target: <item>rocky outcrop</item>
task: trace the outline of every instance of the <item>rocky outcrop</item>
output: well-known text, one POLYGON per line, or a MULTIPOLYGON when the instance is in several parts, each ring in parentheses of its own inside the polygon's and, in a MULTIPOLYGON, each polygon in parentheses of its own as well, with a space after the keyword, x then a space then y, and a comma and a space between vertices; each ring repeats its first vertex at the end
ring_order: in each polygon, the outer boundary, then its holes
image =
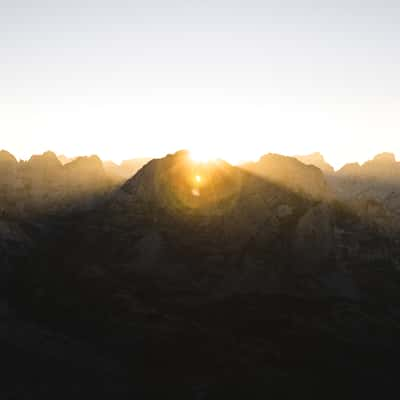
POLYGON ((396 162, 396 158, 394 153, 386 152, 382 153, 381 153, 375 156, 373 160, 373 163, 379 163, 392 164, 396 162))
POLYGON ((337 175, 348 176, 358 176, 362 174, 362 169, 360 164, 358 163, 348 163, 350 164, 345 164, 338 172, 337 170, 337 175))
POLYGON ((390 153, 383 153, 375 156, 373 160, 368 161, 362 165, 362 174, 366 177, 378 179, 378 180, 400 184, 400 162, 397 162, 394 154, 390 153))
POLYGON ((44 171, 50 173, 50 172, 61 168, 62 164, 54 152, 48 151, 40 155, 33 155, 26 164, 28 168, 44 171))
POLYGON ((248 171, 296 192, 317 199, 327 199, 330 195, 328 186, 324 176, 320 169, 312 165, 306 165, 295 158, 283 156, 275 154, 269 154, 260 158, 258 162, 246 164, 242 167, 248 171))
POLYGON ((16 164, 17 162, 16 158, 10 153, 8 151, 2 150, 0 152, 0 162, 2 165, 5 164, 16 164))
POLYGON ((332 174, 335 172, 333 167, 325 161, 325 160, 322 154, 318 152, 307 155, 299 156, 293 156, 301 162, 307 165, 314 165, 326 174, 332 174))
POLYGON ((6 213, 10 215, 19 216, 29 215, 43 212, 47 213, 63 209, 68 209, 76 205, 90 202, 90 199, 111 190, 117 183, 112 181, 106 174, 101 161, 97 156, 87 157, 79 157, 70 162, 63 165, 57 156, 52 152, 46 152, 41 155, 34 155, 27 161, 18 162, 10 153, 3 151, 0 154, 0 189, 0 212, 6 213))
POLYGON ((78 157, 71 162, 65 165, 64 169, 66 176, 67 180, 72 184, 77 186, 82 189, 91 187, 100 184, 106 179, 106 175, 103 166, 102 162, 98 156, 93 155, 89 157, 78 157))
POLYGON ((355 177, 373 179, 389 182, 391 181, 399 183, 400 181, 400 163, 396 161, 394 154, 390 153, 377 154, 373 159, 366 162, 362 165, 355 163, 347 164, 338 171, 337 175, 341 177, 355 177))
POLYGON ((400 199, 396 194, 400 189, 400 163, 396 161, 394 154, 390 153, 382 153, 361 165, 354 163, 346 165, 333 176, 329 177, 329 182, 337 198, 348 203, 352 208, 354 212, 372 222, 374 222, 385 228, 392 230, 397 230, 400 225, 400 199))

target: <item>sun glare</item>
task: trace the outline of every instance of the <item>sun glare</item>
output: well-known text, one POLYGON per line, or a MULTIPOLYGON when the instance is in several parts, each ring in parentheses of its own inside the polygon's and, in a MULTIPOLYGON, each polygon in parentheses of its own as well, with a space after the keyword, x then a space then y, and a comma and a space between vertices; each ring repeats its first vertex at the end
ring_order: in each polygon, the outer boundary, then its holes
POLYGON ((234 165, 238 165, 252 159, 257 160, 258 155, 253 156, 255 157, 246 156, 246 154, 242 154, 244 149, 232 149, 228 152, 218 152, 205 147, 201 147, 189 151, 190 158, 193 162, 203 164, 212 162, 216 162, 218 160, 223 160, 228 162, 234 165))
POLYGON ((196 175, 195 179, 197 183, 201 183, 202 178, 200 177, 202 176, 196 175))
MULTIPOLYGON (((216 157, 212 156, 210 152, 205 149, 198 149, 196 150, 191 150, 190 153, 190 157, 193 161, 201 163, 207 163, 212 161, 216 159, 216 157)), ((197 176, 196 179, 197 181, 197 176)), ((200 179, 201 181, 201 176, 200 179)))

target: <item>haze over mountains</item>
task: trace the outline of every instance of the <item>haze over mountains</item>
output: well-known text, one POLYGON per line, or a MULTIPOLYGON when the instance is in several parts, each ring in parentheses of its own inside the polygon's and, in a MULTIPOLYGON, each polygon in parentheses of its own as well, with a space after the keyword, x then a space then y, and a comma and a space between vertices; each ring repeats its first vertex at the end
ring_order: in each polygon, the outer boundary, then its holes
MULTIPOLYGON (((17 362, 26 365, 40 357, 37 369, 46 373, 54 366, 55 381, 67 386, 63 376, 80 376, 80 365, 86 365, 86 379, 74 378, 79 390, 98 395, 141 395, 158 397, 166 384, 169 393, 182 398, 219 398, 221 388, 233 396, 228 384, 235 382, 264 394, 281 392, 286 381, 302 383, 315 379, 321 382, 321 394, 334 375, 338 390, 350 376, 350 393, 368 393, 384 381, 387 387, 396 387, 398 374, 392 366, 400 354, 399 338, 400 298, 400 164, 387 152, 364 164, 349 164, 335 172, 319 153, 297 158, 268 153, 257 161, 236 167, 220 159, 205 163, 194 162, 186 150, 155 160, 134 160, 118 166, 91 156, 62 161, 51 151, 21 162, 5 151, 0 152, 0 253, 3 317, 18 334, 0 337, 0 346, 16 348, 17 362), (94 345, 96 358, 88 355, 94 345), (102 381, 95 389, 91 381, 102 381)), ((57 385, 48 384, 46 395, 57 393, 57 385)), ((15 394, 12 379, 6 389, 15 394)), ((65 399, 72 395, 71 389, 65 390, 65 399)), ((35 394, 42 389, 32 383, 35 394)))
POLYGON ((2 188, 0 196, 0 208, 10 213, 22 214, 42 211, 44 209, 48 212, 62 208, 72 207, 90 201, 93 197, 109 191, 115 186, 131 176, 149 160, 145 159, 137 159, 124 161, 121 165, 102 161, 96 156, 86 156, 70 159, 64 156, 58 156, 54 153, 49 151, 39 155, 33 155, 28 161, 19 161, 9 152, 2 150, 0 154, 0 187, 2 188))
MULTIPOLYGON (((25 208, 29 212, 42 207, 64 207, 78 200, 90 200, 91 195, 105 193, 133 176, 137 171, 151 160, 150 158, 140 158, 122 161, 119 165, 111 161, 103 161, 97 156, 71 158, 48 151, 40 155, 35 155, 26 161, 19 161, 9 152, 2 150, 0 154, 0 166, 1 206, 8 211, 15 209, 22 213, 25 208)), ((355 206, 358 201, 360 208, 362 201, 376 201, 391 213, 396 213, 396 209, 400 206, 396 190, 400 182, 400 164, 392 153, 382 153, 361 165, 357 163, 348 163, 336 172, 332 166, 328 164, 319 152, 308 155, 291 157, 269 154, 262 157, 257 161, 241 165, 240 167, 261 177, 270 179, 293 190, 303 192, 318 198, 333 198, 346 201, 355 206)))
POLYGON ((383 153, 376 155, 373 159, 368 161, 361 165, 357 163, 349 163, 345 165, 339 170, 335 172, 325 161, 322 156, 317 153, 306 157, 298 157, 298 159, 305 162, 319 167, 325 174, 327 182, 334 192, 334 196, 339 200, 344 202, 356 212, 364 215, 393 227, 397 227, 400 222, 399 218, 400 208, 399 188, 400 182, 400 162, 397 161, 393 153, 383 153))

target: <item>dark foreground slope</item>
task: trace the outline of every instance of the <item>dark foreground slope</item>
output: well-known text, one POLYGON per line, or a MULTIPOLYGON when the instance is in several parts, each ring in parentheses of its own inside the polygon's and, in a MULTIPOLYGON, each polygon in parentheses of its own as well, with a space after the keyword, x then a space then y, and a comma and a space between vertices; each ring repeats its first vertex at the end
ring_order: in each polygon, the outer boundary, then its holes
MULTIPOLYGON (((40 366, 46 374, 54 360, 69 368, 65 373, 83 391, 93 389, 93 396, 111 392, 145 398, 172 395, 176 398, 252 398, 308 392, 326 397, 344 394, 359 395, 396 387, 396 365, 399 354, 400 281, 398 235, 383 231, 369 221, 365 221, 331 199, 322 175, 313 168, 301 170, 288 185, 276 178, 275 161, 285 172, 297 167, 297 161, 273 156, 245 171, 220 161, 210 164, 193 164, 184 151, 159 160, 153 160, 113 194, 108 202, 82 212, 28 222, 26 255, 12 261, 6 299, 15 311, 13 325, 29 320, 34 326, 31 336, 55 342, 51 354, 24 339, 7 339, 30 356, 16 354, 24 365, 39 356, 46 359, 40 366), (67 352, 60 337, 61 332, 71 344, 67 352), (115 382, 106 386, 91 384, 96 380, 115 382), (78 371, 86 364, 86 379, 78 371), (39 326, 47 332, 43 337, 37 332, 39 326)), ((43 398, 52 394, 54 388, 43 389, 43 398)))

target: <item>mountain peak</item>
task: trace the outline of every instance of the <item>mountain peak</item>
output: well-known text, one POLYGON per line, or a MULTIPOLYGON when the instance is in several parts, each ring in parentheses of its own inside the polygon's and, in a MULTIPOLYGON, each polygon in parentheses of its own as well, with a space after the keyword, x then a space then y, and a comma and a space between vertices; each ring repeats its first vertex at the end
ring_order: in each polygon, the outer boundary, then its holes
POLYGON ((361 173, 362 172, 362 168, 360 164, 356 162, 352 163, 348 163, 343 166, 337 173, 340 175, 357 175, 361 173))
POLYGON ((66 156, 62 154, 57 156, 61 163, 64 165, 74 160, 74 158, 71 158, 66 156))
POLYGON ((298 156, 294 157, 303 163, 309 165, 313 165, 317 167, 323 171, 323 172, 331 174, 334 173, 334 169, 331 165, 327 163, 323 155, 319 152, 315 152, 308 155, 298 156))
POLYGON ((121 192, 133 196, 141 203, 153 204, 159 208, 172 212, 188 210, 211 210, 215 204, 238 192, 238 186, 242 172, 238 169, 225 162, 219 161, 208 163, 198 163, 192 160, 188 151, 183 150, 159 159, 152 160, 143 167, 121 187, 121 192))
POLYGON ((374 162, 385 163, 395 163, 396 161, 396 159, 395 154, 388 152, 384 152, 375 156, 373 160, 374 162))
POLYGON ((62 167, 62 164, 55 153, 51 151, 47 151, 40 155, 34 155, 29 159, 28 164, 35 167, 56 168, 62 167))
POLYGON ((306 194, 318 198, 329 196, 329 190, 322 171, 314 165, 306 165, 294 157, 290 157, 272 153, 270 153, 261 157, 258 162, 245 165, 244 168, 250 172, 284 186, 292 190, 306 194))
POLYGON ((1 150, 0 153, 0 162, 6 162, 13 163, 17 163, 17 161, 15 157, 9 152, 5 150, 1 150))
POLYGON ((67 164, 66 165, 71 167, 72 166, 89 166, 102 168, 103 164, 100 158, 96 155, 91 155, 93 156, 81 156, 76 158, 67 164))

